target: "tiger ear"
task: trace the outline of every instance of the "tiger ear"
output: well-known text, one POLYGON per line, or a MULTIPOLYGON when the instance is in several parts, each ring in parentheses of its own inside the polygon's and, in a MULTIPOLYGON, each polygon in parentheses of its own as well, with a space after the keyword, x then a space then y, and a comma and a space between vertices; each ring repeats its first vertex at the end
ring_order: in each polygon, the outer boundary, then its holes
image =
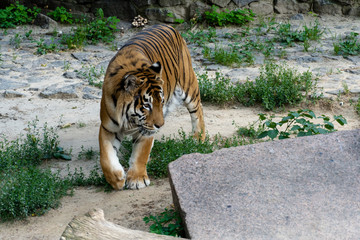
POLYGON ((134 91, 137 86, 138 84, 139 86, 139 81, 137 79, 134 75, 127 75, 129 76, 125 76, 123 82, 124 80, 124 89, 129 92, 134 91))
POLYGON ((159 61, 154 63, 148 68, 150 69, 154 72, 156 73, 154 74, 160 74, 161 76, 162 71, 162 67, 160 62, 159 61))

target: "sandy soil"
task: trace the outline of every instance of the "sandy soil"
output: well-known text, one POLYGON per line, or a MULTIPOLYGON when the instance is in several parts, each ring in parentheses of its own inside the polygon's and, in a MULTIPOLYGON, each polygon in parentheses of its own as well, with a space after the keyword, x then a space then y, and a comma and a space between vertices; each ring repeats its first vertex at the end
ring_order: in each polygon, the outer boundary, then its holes
MULTIPOLYGON (((65 197, 61 200, 61 206, 57 209, 51 210, 41 217, 30 217, 25 220, 5 223, 0 223, 0 239, 59 239, 66 226, 74 216, 83 215, 93 208, 98 207, 104 210, 106 219, 120 225, 134 229, 148 231, 148 226, 143 222, 142 218, 151 214, 158 214, 173 203, 168 179, 153 180, 150 187, 137 191, 125 190, 106 193, 101 189, 93 187, 81 188, 76 188, 73 196, 65 197)), ((40 127, 46 122, 51 126, 57 126, 70 123, 72 127, 58 130, 61 145, 67 149, 71 148, 74 156, 80 151, 82 145, 86 149, 92 148, 98 150, 97 134, 99 125, 99 100, 73 100, 43 99, 35 98, 1 99, 0 126, 1 132, 10 138, 16 138, 22 133, 28 122, 38 117, 40 127)), ((207 132, 212 136, 218 133, 224 136, 230 136, 235 133, 236 127, 231 123, 235 122, 239 126, 246 126, 259 118, 257 114, 265 111, 256 107, 248 108, 238 105, 222 107, 204 104, 204 110, 207 132)), ((341 130, 360 128, 360 119, 348 101, 344 101, 343 107, 335 101, 329 105, 322 104, 312 108, 316 114, 323 114, 331 116, 342 113, 349 123, 343 127, 337 127, 341 130)), ((190 132, 191 127, 189 115, 184 107, 179 107, 177 111, 170 114, 166 120, 166 124, 155 137, 159 138, 163 135, 167 136, 177 134, 179 129, 183 128, 185 132, 190 132)), ((65 169, 69 163, 71 169, 82 167, 85 171, 93 169, 94 164, 99 164, 94 161, 79 160, 75 158, 71 161, 51 161, 50 166, 54 169, 65 169)))

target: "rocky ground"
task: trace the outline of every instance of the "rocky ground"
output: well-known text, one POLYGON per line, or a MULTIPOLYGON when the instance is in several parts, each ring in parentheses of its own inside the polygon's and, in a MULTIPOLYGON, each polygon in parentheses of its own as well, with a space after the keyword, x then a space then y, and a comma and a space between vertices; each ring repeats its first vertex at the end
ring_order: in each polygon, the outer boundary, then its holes
MULTIPOLYGON (((97 134, 99 123, 99 104, 101 96, 101 89, 88 85, 89 73, 94 81, 98 81, 94 76, 105 70, 109 61, 116 52, 116 47, 122 45, 135 31, 130 29, 118 36, 113 45, 86 46, 82 51, 62 51, 39 56, 35 54, 37 47, 33 41, 26 39, 21 40, 20 49, 9 44, 15 36, 33 30, 31 35, 36 41, 43 37, 46 42, 50 42, 52 29, 45 30, 34 26, 23 26, 16 29, 9 29, 6 34, 0 33, 1 60, 0 65, 0 131, 9 139, 14 139, 24 132, 28 122, 37 118, 41 127, 46 121, 50 126, 59 127, 60 145, 73 151, 73 160, 69 162, 58 160, 47 163, 52 169, 81 168, 89 172, 98 161, 81 160, 76 157, 82 146, 86 149, 98 149, 97 134)), ((125 191, 106 193, 94 187, 76 189, 73 197, 63 197, 60 207, 40 217, 32 217, 25 220, 0 224, 0 239, 58 239, 68 222, 76 215, 83 215, 90 209, 97 207, 104 209, 105 216, 108 220, 133 229, 148 230, 148 226, 141 220, 146 215, 159 213, 172 204, 171 192, 167 179, 152 180, 152 186, 139 191, 125 191)), ((300 71, 310 70, 319 77, 319 92, 323 93, 325 99, 331 99, 311 107, 315 113, 329 115, 342 114, 348 120, 348 124, 338 130, 360 128, 360 119, 354 110, 353 103, 360 94, 360 56, 341 57, 333 54, 332 42, 334 37, 351 32, 360 32, 360 18, 353 19, 322 16, 319 20, 320 26, 326 29, 326 33, 320 41, 312 44, 309 52, 304 52, 303 47, 298 45, 284 49, 287 53, 284 62, 300 71), (346 96, 338 94, 348 90, 351 93, 346 96)), ((259 107, 246 108, 240 105, 233 105, 222 107, 204 103, 205 120, 208 133, 212 136, 218 133, 224 136, 231 136, 236 130, 233 121, 240 126, 246 126, 259 118, 257 114, 265 111, 259 107)), ((255 66, 236 68, 230 68, 204 61, 201 50, 194 45, 190 45, 195 72, 201 73, 207 70, 210 76, 219 70, 234 81, 244 81, 248 79, 255 79, 264 58, 256 57, 255 66)), ((187 133, 191 129, 189 116, 185 108, 181 107, 166 119, 167 123, 156 137, 175 134, 182 127, 187 133)), ((301 26, 306 22, 313 22, 315 18, 301 15, 299 20, 291 20, 292 26, 301 26)), ((239 30, 235 28, 222 28, 216 30, 219 35, 239 30)), ((68 31, 68 27, 58 26, 58 31, 68 31)), ((277 21, 284 21, 283 17, 277 21)))

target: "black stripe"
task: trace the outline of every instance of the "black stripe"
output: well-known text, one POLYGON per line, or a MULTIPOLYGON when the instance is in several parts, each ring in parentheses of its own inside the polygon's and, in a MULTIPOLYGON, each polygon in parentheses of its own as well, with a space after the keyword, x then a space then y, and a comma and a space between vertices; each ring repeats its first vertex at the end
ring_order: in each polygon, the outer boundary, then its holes
POLYGON ((110 133, 115 133, 110 131, 106 128, 105 128, 103 124, 101 124, 101 126, 105 131, 106 131, 110 133))
POLYGON ((117 103, 117 99, 115 95, 116 94, 112 94, 111 96, 115 107, 116 109, 117 103))
POLYGON ((119 70, 123 69, 123 66, 119 65, 121 66, 116 67, 114 71, 110 73, 110 77, 111 77, 115 76, 118 72, 119 70))

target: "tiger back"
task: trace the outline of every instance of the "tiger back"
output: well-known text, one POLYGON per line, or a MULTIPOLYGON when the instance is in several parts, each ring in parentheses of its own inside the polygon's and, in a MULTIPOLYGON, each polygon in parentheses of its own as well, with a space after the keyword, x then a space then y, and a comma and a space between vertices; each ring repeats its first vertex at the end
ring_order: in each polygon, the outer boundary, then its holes
POLYGON ((205 134, 205 127, 199 89, 197 79, 192 67, 190 54, 185 42, 177 30, 167 25, 155 25, 137 34, 124 44, 110 62, 105 75, 100 113, 101 124, 99 132, 100 158, 100 163, 106 179, 115 189, 122 189, 125 185, 131 189, 138 189, 149 185, 150 181, 146 171, 146 167, 153 143, 153 134, 157 132, 165 122, 164 118, 175 102, 182 102, 187 108, 191 117, 192 127, 195 137, 204 140, 205 134), (117 157, 116 152, 119 148, 121 140, 126 134, 133 137, 133 148, 129 163, 130 167, 126 175, 117 157))

